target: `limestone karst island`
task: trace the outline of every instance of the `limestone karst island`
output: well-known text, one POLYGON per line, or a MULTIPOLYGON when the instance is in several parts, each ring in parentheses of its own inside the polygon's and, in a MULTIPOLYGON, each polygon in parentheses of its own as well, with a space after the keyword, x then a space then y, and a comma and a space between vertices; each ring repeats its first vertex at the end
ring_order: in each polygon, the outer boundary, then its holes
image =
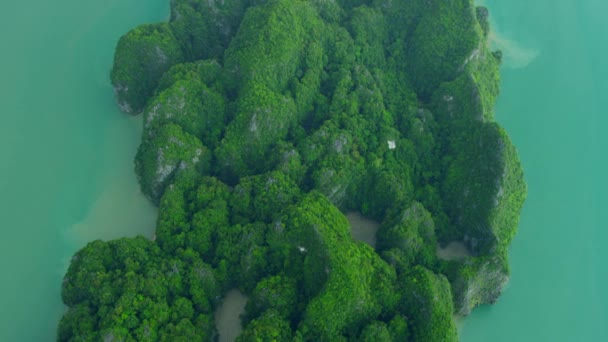
POLYGON ((134 167, 143 193, 159 208, 154 239, 141 237, 91 242, 73 256, 62 286, 62 300, 69 307, 58 326, 58 341, 339 341, 458 341, 455 317, 468 315, 477 305, 496 302, 510 277, 507 249, 517 229, 520 212, 527 192, 517 152, 505 131, 494 121, 493 108, 499 92, 500 51, 492 51, 488 43, 489 11, 470 0, 171 0, 170 22, 142 25, 125 34, 117 44, 111 78, 118 104, 125 113, 143 116, 143 132, 134 167))

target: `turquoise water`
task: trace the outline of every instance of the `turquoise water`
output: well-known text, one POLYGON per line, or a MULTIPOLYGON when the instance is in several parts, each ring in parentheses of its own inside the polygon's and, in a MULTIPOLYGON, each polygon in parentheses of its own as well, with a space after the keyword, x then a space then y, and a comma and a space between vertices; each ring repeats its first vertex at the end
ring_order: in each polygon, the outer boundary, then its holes
POLYGON ((51 341, 55 339, 55 328, 63 309, 60 299, 60 286, 64 271, 73 252, 90 240, 140 234, 150 235, 154 225, 155 210, 139 193, 133 171, 132 159, 139 140, 138 120, 121 115, 114 104, 109 78, 114 46, 120 35, 140 23, 163 20, 168 14, 168 0, 113 0, 107 1, 77 0, 33 1, 3 1, 0 7, 0 40, 2 44, 0 55, 0 158, 0 213, 2 232, 0 243, 0 267, 2 274, 0 285, 0 341, 51 341))
POLYGON ((478 309, 464 323, 461 336, 463 342, 490 341, 608 341, 608 294, 605 289, 608 278, 608 248, 607 211, 600 206, 608 204, 608 158, 608 136, 605 132, 608 125, 608 58, 608 27, 605 16, 608 9, 608 2, 599 0, 509 1, 487 0, 486 4, 491 10, 497 45, 505 49, 505 64, 502 71, 502 90, 497 109, 497 118, 507 129, 519 149, 529 187, 529 195, 523 212, 519 232, 513 243, 510 256, 512 275, 510 285, 496 305, 478 309))
MULTIPOLYGON (((152 233, 155 211, 138 193, 131 161, 139 139, 139 121, 119 114, 114 104, 108 79, 114 45, 121 34, 141 23, 163 20, 168 12, 168 0, 48 1, 34 0, 27 2, 10 2, 0 5, 0 38, 3 44, 0 56, 0 98, 2 121, 0 128, 0 214, 3 235, 0 244, 1 283, 0 341, 53 341, 56 325, 63 311, 59 295, 62 276, 71 254, 90 239, 152 233)), ((603 115, 608 105, 608 43, 608 25, 604 24, 608 3, 599 0, 513 1, 487 0, 495 26, 494 42, 505 51, 502 92, 496 115, 508 130, 520 152, 529 185, 529 197, 522 216, 520 230, 511 249, 512 280, 497 305, 480 308, 464 322, 461 335, 463 341, 608 341, 608 296, 601 286, 608 281, 608 248, 608 231, 602 228, 608 220, 608 212, 599 206, 608 202, 608 163, 604 149, 608 147, 608 136, 601 131, 608 126, 608 115, 603 115)))

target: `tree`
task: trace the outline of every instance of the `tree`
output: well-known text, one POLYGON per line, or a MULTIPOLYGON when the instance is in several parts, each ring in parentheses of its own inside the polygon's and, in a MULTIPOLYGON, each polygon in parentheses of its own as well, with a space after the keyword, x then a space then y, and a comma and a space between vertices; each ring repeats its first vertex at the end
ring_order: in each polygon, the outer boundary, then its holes
POLYGON ((449 283, 443 275, 437 275, 421 266, 415 266, 410 272, 402 277, 403 289, 403 300, 401 304, 401 310, 407 317, 411 318, 412 326, 412 339, 415 341, 458 341, 456 328, 452 316, 454 311, 449 283))
POLYGON ((244 331, 242 333, 236 340, 238 342, 255 342, 262 341, 277 342, 290 340, 292 335, 290 326, 288 321, 283 318, 280 314, 273 310, 268 310, 259 318, 254 320, 246 326, 244 331))
POLYGON ((118 102, 122 112, 137 114, 143 110, 148 100, 153 94, 159 80, 170 67, 183 61, 184 59, 179 43, 166 23, 161 24, 143 25, 138 27, 121 37, 117 45, 113 68, 111 74, 111 79, 118 102))
POLYGON ((144 137, 151 139, 164 124, 171 123, 180 126, 185 132, 194 136, 200 140, 207 146, 214 147, 218 144, 225 125, 225 101, 222 95, 207 87, 197 75, 192 75, 191 78, 180 79, 156 95, 150 102, 144 113, 144 137))
POLYGON ((172 123, 168 123, 160 127, 156 133, 143 141, 138 150, 135 161, 135 169, 143 192, 151 201, 157 204, 168 185, 180 174, 190 170, 201 173, 209 169, 210 153, 198 138, 186 132, 179 126, 172 123))
POLYGON ((297 308, 298 296, 296 283, 293 279, 285 276, 277 275, 262 279, 256 286, 246 305, 246 320, 252 320, 259 316, 267 310, 274 309, 278 315, 289 321, 292 317, 292 315, 297 308))

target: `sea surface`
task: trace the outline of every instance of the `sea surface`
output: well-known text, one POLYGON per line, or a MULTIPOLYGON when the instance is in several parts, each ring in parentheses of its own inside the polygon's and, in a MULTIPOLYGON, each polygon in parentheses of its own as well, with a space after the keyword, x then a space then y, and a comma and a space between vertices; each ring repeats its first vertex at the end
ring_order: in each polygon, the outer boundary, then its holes
MULTIPOLYGON (((64 309, 60 300, 61 281, 72 254, 92 239, 152 234, 156 211, 140 194, 133 171, 133 157, 140 138, 140 119, 121 115, 114 104, 109 78, 114 46, 121 35, 138 24, 165 20, 168 14, 168 0, 64 0, 52 1, 32 0, 27 2, 5 1, 0 5, 0 216, 0 270, 0 341, 54 341, 56 325, 64 309)), ((603 133, 608 125, 608 49, 608 2, 600 0, 487 1, 493 24, 492 42, 504 52, 502 91, 496 111, 497 119, 505 126, 519 150, 529 187, 529 196, 523 212, 520 228, 511 248, 511 282, 497 304, 479 308, 461 324, 461 341, 608 341, 608 293, 604 288, 608 281, 608 211, 600 206, 608 203, 608 135, 603 133)))
POLYGON ((140 119, 121 115, 114 102, 109 77, 115 44, 120 36, 138 24, 165 20, 168 15, 168 0, 60 0, 56 1, 33 0, 29 1, 2 1, 0 7, 0 182, 0 342, 31 342, 54 341, 56 326, 64 310, 60 296, 61 282, 72 254, 91 240, 99 238, 106 239, 141 234, 150 236, 154 228, 155 210, 139 192, 133 169, 133 159, 140 137, 140 119))
POLYGON ((504 51, 501 92, 496 110, 497 119, 507 130, 517 147, 524 166, 529 192, 521 218, 519 230, 510 250, 511 279, 507 289, 495 305, 480 308, 464 321, 460 336, 463 342, 510 341, 608 341, 608 211, 604 206, 608 205, 608 53, 608 2, 603 0, 512 0, 508 1, 486 0, 492 19, 494 44, 504 51))

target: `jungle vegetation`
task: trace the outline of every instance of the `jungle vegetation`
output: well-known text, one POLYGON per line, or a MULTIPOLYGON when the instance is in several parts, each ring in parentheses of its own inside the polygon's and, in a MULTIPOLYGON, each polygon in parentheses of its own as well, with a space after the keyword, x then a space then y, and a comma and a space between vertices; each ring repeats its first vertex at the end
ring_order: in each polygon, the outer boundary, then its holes
POLYGON ((507 249, 516 231, 526 189, 517 153, 505 131, 493 119, 493 106, 499 91, 500 52, 488 49, 488 11, 469 0, 209 0, 172 0, 170 22, 139 26, 118 41, 111 78, 120 107, 125 112, 143 115, 144 129, 134 166, 143 192, 159 209, 154 242, 143 237, 91 242, 74 256, 63 283, 62 299, 69 308, 59 324, 58 341, 212 341, 217 335, 212 315, 227 291, 235 287, 249 296, 240 341, 457 341, 453 314, 466 315, 477 305, 496 301, 509 277, 507 249), (355 210, 381 223, 376 249, 352 239, 344 213, 355 210), (438 259, 436 249, 454 241, 464 243, 472 255, 454 260, 438 259))

